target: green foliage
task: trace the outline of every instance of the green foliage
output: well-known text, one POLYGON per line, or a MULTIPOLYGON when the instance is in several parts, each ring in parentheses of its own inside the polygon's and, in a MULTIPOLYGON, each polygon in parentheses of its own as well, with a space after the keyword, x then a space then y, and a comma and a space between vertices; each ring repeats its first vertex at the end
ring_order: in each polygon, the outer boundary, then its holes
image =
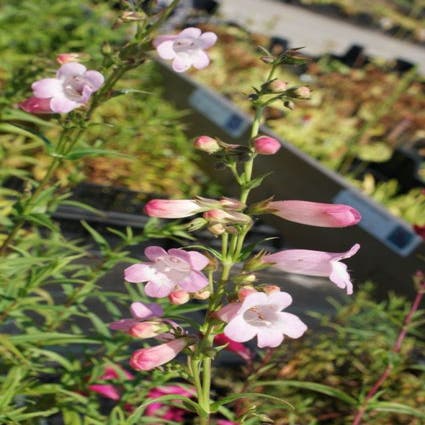
POLYGON ((399 355, 390 353, 412 301, 390 294, 387 300, 376 303, 372 296, 373 290, 370 284, 364 286, 347 305, 332 301, 336 315, 313 314, 320 327, 320 332, 312 329, 309 335, 291 345, 290 350, 284 346, 275 350, 269 366, 262 371, 262 362, 254 366, 257 373, 251 374, 249 390, 261 389, 265 393, 282 398, 295 406, 295 410, 286 412, 263 402, 260 410, 268 413, 278 425, 317 425, 330 422, 334 425, 350 424, 357 407, 388 365, 392 365, 390 376, 381 390, 370 404, 364 423, 382 424, 419 425, 424 421, 425 379, 424 370, 419 367, 424 359, 425 341, 420 336, 423 329, 424 310, 418 311, 399 355))

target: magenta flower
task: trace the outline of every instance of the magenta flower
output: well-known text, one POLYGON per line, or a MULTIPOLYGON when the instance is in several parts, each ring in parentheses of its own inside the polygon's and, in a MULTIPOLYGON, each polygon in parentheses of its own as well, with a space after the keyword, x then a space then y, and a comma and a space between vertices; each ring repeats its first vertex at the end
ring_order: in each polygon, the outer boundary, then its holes
POLYGON ((20 107, 28 112, 39 113, 67 113, 87 103, 91 95, 104 84, 104 76, 95 70, 87 70, 85 66, 76 62, 69 62, 62 65, 56 73, 56 78, 46 78, 32 83, 33 97, 21 103, 20 107), (47 111, 47 101, 48 105, 50 111, 47 111))
POLYGON ((199 271, 207 266, 209 262, 208 258, 196 251, 185 251, 182 249, 171 249, 167 252, 163 248, 156 246, 152 246, 145 249, 145 256, 152 262, 132 265, 125 270, 125 280, 132 283, 147 282, 145 288, 145 292, 148 296, 161 298, 167 296, 176 289, 181 289, 190 293, 198 291, 208 285, 208 279, 199 271))
POLYGON ((133 369, 143 371, 148 371, 160 366, 174 359, 188 344, 188 338, 177 338, 162 344, 152 347, 139 349, 132 354, 130 361, 130 365, 133 369))
MULTIPOLYGON (((106 398, 114 400, 119 400, 121 397, 120 393, 116 385, 112 384, 99 384, 95 383, 88 386, 88 389, 101 395, 106 398)), ((99 377, 99 380, 120 380, 121 375, 117 372, 116 368, 120 368, 125 379, 131 380, 135 378, 133 375, 124 369, 122 369, 118 366, 114 367, 109 366, 105 368, 105 372, 99 377)))
POLYGON ((357 210, 350 206, 341 204, 332 204, 320 203, 296 200, 289 200, 285 201, 276 201, 268 202, 266 206, 266 211, 284 219, 298 223, 321 227, 344 227, 357 224, 361 219, 361 215, 357 210))
POLYGON ((214 343, 220 346, 222 345, 226 345, 225 349, 232 352, 236 354, 249 363, 252 359, 252 354, 250 349, 241 343, 230 339, 226 335, 222 333, 215 336, 214 343))
POLYGON ((261 292, 252 293, 246 297, 237 313, 228 323, 224 329, 224 334, 233 341, 240 342, 245 342, 257 336, 257 343, 259 348, 268 347, 276 347, 280 345, 286 335, 292 338, 300 338, 307 329, 307 326, 294 314, 283 312, 280 311, 289 306, 292 302, 292 298, 288 293, 275 291, 270 294, 266 294, 261 292))
MULTIPOLYGON (((177 407, 164 405, 163 403, 155 401, 148 405, 145 411, 145 416, 152 417, 152 416, 177 422, 179 423, 184 421, 184 416, 187 411, 181 408, 177 407)), ((172 394, 179 395, 187 397, 192 397, 197 393, 192 389, 186 389, 178 385, 166 385, 168 386, 155 387, 149 391, 147 397, 150 398, 157 398, 164 395, 168 395, 172 394)))
POLYGON ((210 61, 208 55, 203 51, 214 45, 217 39, 216 33, 210 32, 201 33, 199 28, 190 27, 185 29, 176 35, 163 35, 156 38, 153 43, 160 57, 166 60, 172 60, 172 67, 175 72, 184 72, 193 66, 197 69, 202 69, 208 66, 210 61))
POLYGON ((174 218, 183 218, 191 216, 196 214, 205 210, 205 208, 199 205, 198 201, 192 200, 178 200, 156 199, 148 201, 144 208, 145 213, 150 217, 165 218, 173 219, 174 218))
POLYGON ((290 249, 267 255, 263 257, 263 262, 270 263, 275 267, 286 272, 301 274, 312 276, 320 276, 327 277, 340 288, 346 288, 347 294, 352 294, 353 290, 353 286, 350 280, 346 265, 340 262, 340 260, 352 257, 360 248, 360 244, 355 244, 348 252, 338 253, 326 252, 310 250, 290 249))

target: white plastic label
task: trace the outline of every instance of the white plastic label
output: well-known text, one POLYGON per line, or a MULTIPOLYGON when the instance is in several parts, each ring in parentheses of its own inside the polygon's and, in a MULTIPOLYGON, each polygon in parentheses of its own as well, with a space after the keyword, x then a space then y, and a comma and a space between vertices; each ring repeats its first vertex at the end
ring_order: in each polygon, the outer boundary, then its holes
POLYGON ((395 219, 389 214, 376 208, 366 200, 361 198, 353 192, 347 189, 339 192, 332 201, 335 203, 341 203, 349 205, 357 209, 362 214, 362 219, 358 225, 383 243, 392 250, 403 257, 407 256, 420 244, 422 240, 412 229, 395 219))

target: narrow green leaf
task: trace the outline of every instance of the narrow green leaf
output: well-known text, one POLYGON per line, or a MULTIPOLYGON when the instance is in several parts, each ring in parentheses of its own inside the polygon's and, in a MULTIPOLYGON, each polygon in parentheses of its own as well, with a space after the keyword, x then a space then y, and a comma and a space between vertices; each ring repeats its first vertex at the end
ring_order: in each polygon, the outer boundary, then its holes
POLYGON ((342 391, 329 386, 312 382, 306 381, 283 380, 281 381, 260 381, 256 382, 256 385, 261 386, 268 386, 293 387, 300 388, 313 391, 333 397, 345 402, 351 405, 356 405, 357 401, 352 397, 342 391))
POLYGON ((82 149, 77 149, 64 156, 65 159, 72 160, 76 160, 80 159, 84 157, 95 156, 110 156, 130 159, 133 158, 129 155, 120 153, 116 151, 103 149, 91 148, 80 148, 82 149))
POLYGON ((264 398, 275 402, 278 404, 283 405, 287 408, 294 409, 294 406, 288 402, 280 398, 271 395, 260 393, 242 393, 238 394, 233 394, 222 399, 212 404, 211 409, 213 413, 217 412, 223 405, 231 403, 239 399, 246 398, 253 399, 260 398, 264 398))
POLYGON ((368 404, 368 410, 373 410, 385 412, 389 412, 409 415, 421 418, 421 419, 425 419, 425 410, 419 410, 404 404, 393 402, 378 401, 376 402, 372 402, 368 404))
POLYGON ((180 400, 185 402, 189 406, 191 406, 194 411, 200 415, 201 411, 200 406, 195 402, 189 398, 181 395, 166 395, 155 398, 148 399, 139 406, 131 415, 128 420, 129 425, 137 424, 137 422, 141 417, 145 410, 147 406, 155 402, 174 401, 180 400))
POLYGON ((94 240, 96 242, 102 247, 107 248, 105 247, 109 247, 109 245, 105 238, 98 232, 85 221, 80 221, 83 226, 90 234, 94 240))

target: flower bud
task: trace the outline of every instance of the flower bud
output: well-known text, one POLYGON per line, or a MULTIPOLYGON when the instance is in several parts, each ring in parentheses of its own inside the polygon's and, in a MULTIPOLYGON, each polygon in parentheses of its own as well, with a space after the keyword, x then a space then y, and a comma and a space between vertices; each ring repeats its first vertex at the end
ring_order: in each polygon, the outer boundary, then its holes
POLYGON ((222 197, 219 201, 220 205, 225 209, 237 210, 241 210, 245 208, 245 204, 240 201, 236 199, 226 197, 222 197))
POLYGON ((252 286, 248 285, 243 287, 238 291, 238 297, 241 302, 243 302, 246 297, 251 294, 254 293, 259 292, 252 286))
POLYGON ((254 149, 256 153, 263 155, 272 155, 278 152, 281 147, 281 145, 279 141, 271 137, 267 136, 261 136, 254 139, 253 144, 254 149))
POLYGON ((168 298, 171 304, 176 305, 181 305, 186 303, 190 300, 190 296, 189 293, 183 290, 175 290, 168 295, 168 298))
POLYGON ((210 290, 206 289, 199 291, 193 294, 193 298, 200 300, 205 300, 209 298, 211 294, 210 290))
POLYGON ((36 114, 49 114, 53 113, 50 106, 50 98, 42 98, 31 97, 23 101, 18 104, 18 107, 26 112, 36 114))
POLYGON ((295 91, 296 96, 303 99, 309 99, 311 95, 311 91, 309 87, 305 86, 300 86, 302 87, 298 87, 295 91))
POLYGON ((144 210, 147 215, 151 217, 164 218, 181 218, 188 217, 194 215, 203 210, 199 205, 197 201, 193 200, 178 200, 156 199, 151 199, 145 206, 144 210))
POLYGON ((265 293, 268 294, 275 292, 280 292, 280 287, 276 285, 266 285, 262 288, 265 293))
POLYGON ((286 100, 285 102, 284 100, 284 106, 289 109, 291 110, 295 109, 295 105, 293 101, 286 100))
POLYGON ((143 321, 145 322, 140 322, 134 325, 130 328, 128 332, 131 336, 143 339, 151 338, 159 335, 163 333, 168 331, 168 327, 164 324, 160 322, 156 321, 143 321))
POLYGON ((268 84, 268 88, 274 93, 279 93, 284 91, 287 90, 288 86, 288 83, 278 79, 276 79, 268 84))
POLYGON ((62 53, 57 55, 56 60, 58 63, 62 65, 66 63, 73 62, 80 62, 88 55, 77 53, 62 53))
POLYGON ((120 19, 122 22, 129 22, 142 21, 146 16, 144 13, 132 11, 124 11, 121 16, 120 19))
POLYGON ((203 213, 203 217, 210 222, 214 223, 229 224, 250 224, 253 220, 247 215, 242 213, 231 211, 231 212, 218 209, 212 209, 203 213))
POLYGON ((203 228, 208 222, 208 221, 201 217, 197 217, 189 222, 186 226, 186 228, 189 232, 193 232, 203 228))
POLYGON ((216 223, 214 224, 209 226, 208 229, 214 236, 219 236, 226 232, 226 226, 220 223, 216 223))
POLYGON ((174 359, 189 343, 189 338, 178 338, 157 346, 137 350, 132 355, 130 361, 130 365, 133 369, 143 371, 148 371, 160 366, 174 359))
POLYGON ((194 147, 199 150, 212 154, 217 152, 221 150, 221 148, 218 142, 214 138, 207 136, 201 136, 196 139, 194 143, 194 147))

